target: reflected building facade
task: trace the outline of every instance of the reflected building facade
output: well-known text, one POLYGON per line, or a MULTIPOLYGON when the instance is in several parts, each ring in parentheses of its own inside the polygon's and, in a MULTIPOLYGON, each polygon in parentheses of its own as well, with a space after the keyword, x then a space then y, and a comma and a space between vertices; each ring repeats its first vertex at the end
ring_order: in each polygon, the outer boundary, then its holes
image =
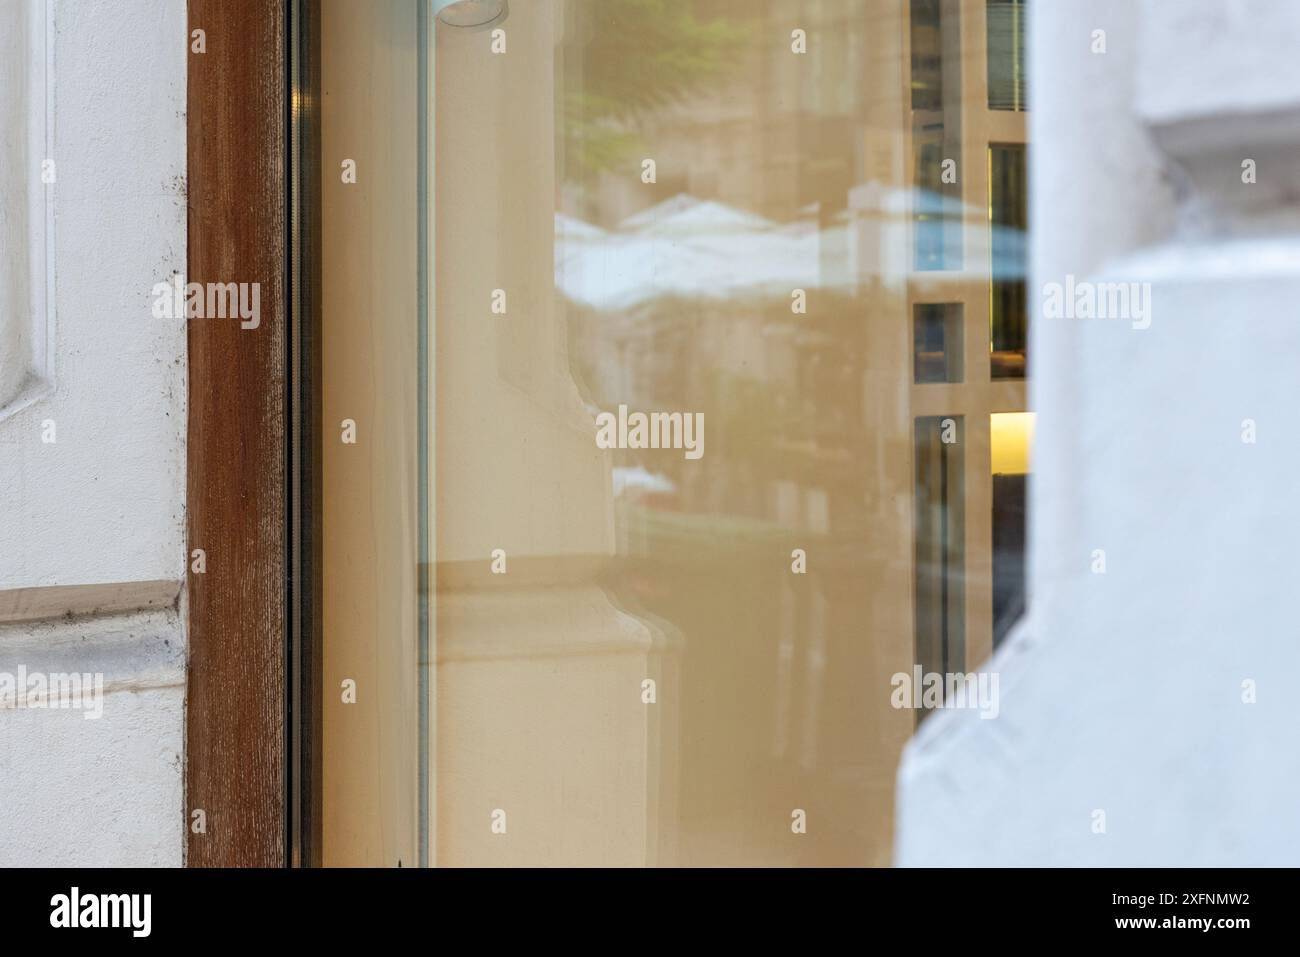
POLYGON ((1019 3, 718 2, 683 5, 682 46, 711 63, 702 76, 661 103, 593 119, 582 107, 616 96, 622 82, 654 83, 653 57, 639 77, 608 61, 627 51, 616 5, 570 4, 556 74, 571 86, 560 99, 555 283, 563 307, 570 370, 591 409, 699 409, 708 423, 708 451, 698 463, 653 448, 614 452, 617 562, 605 581, 613 600, 663 628, 677 685, 660 703, 676 733, 651 756, 665 780, 661 864, 888 863, 894 768, 919 714, 892 706, 889 682, 895 673, 964 671, 981 665, 1022 607, 1024 472, 993 475, 992 414, 1025 412, 1023 9, 1019 3), (606 166, 583 154, 600 152, 602 135, 625 143, 606 166), (802 835, 788 825, 793 808, 815 823, 802 835))

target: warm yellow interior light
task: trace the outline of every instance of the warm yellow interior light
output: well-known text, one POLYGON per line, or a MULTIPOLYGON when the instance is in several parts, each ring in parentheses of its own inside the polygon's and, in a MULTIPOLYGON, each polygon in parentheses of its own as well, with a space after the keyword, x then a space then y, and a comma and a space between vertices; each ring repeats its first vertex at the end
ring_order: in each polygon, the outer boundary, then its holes
POLYGON ((991 470, 993 474, 1026 474, 1029 469, 1029 457, 1033 436, 1035 415, 1031 412, 1014 412, 1010 413, 992 413, 990 418, 991 470))

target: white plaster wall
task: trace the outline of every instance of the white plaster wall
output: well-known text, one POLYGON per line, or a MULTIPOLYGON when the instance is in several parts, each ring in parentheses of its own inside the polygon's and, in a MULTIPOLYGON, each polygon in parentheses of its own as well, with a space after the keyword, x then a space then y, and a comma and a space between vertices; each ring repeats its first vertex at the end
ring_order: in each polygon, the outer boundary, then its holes
MULTIPOLYGON (((43 284, 37 280, 46 274, 44 248, 47 231, 44 188, 38 176, 0 176, 0 419, 6 418, 43 386, 43 370, 37 351, 39 334, 49 326, 43 284)), ((25 2, 0 5, 0 168, 13 171, 38 169, 46 150, 46 100, 40 93, 46 89, 47 45, 43 42, 46 31, 46 13, 39 5, 25 2)))
POLYGON ((988 667, 1001 673, 1001 715, 993 721, 955 710, 932 717, 907 749, 898 779, 896 861, 903 865, 1295 865, 1300 862, 1300 722, 1289 692, 1300 658, 1294 595, 1300 522, 1300 454, 1290 426, 1300 402, 1300 329, 1294 305, 1300 293, 1300 244, 1293 215, 1256 215, 1238 163, 1261 145, 1291 139, 1261 164, 1261 184, 1294 174, 1300 153, 1292 124, 1300 102, 1289 51, 1300 42, 1300 17, 1255 0, 1058 0, 1035 4, 1032 26, 1032 304, 1045 282, 1108 276, 1152 283, 1152 325, 1141 332, 1122 321, 1033 319, 1031 405, 1039 414, 1030 491, 1030 615, 988 667), (1107 30, 1107 53, 1090 53, 1091 32, 1107 30), (1241 422, 1257 422, 1258 442, 1241 442, 1241 422), (1106 574, 1092 573, 1092 551, 1106 549, 1106 574), (1257 685, 1257 703, 1243 702, 1242 681, 1257 685), (1094 832, 1096 810, 1105 811, 1106 833, 1094 832))
MULTIPOLYGON (((185 371, 184 322, 153 319, 151 286, 186 268, 185 129, 186 6, 183 0, 58 0, 54 5, 54 235, 55 341, 52 395, 0 422, 0 488, 10 504, 0 525, 0 588, 180 578, 183 570, 185 371), (41 443, 42 422, 55 421, 57 443, 41 443)), ((39 166, 24 171, 39 184, 39 166)))
MULTIPOLYGON (((184 534, 186 379, 184 323, 152 318, 152 285, 186 268, 185 136, 187 25, 185 0, 52 0, 52 131, 55 162, 52 269, 54 300, 52 391, 0 422, 0 591, 45 586, 84 586, 108 582, 181 581, 186 568, 184 534), (57 442, 40 441, 46 419, 55 423, 57 442)), ((111 689, 101 721, 85 721, 78 712, 0 710, 0 864, 181 864, 184 830, 181 784, 185 647, 181 615, 172 610, 0 627, 0 669, 103 671, 111 689)), ((39 157, 28 156, 4 176, 28 176, 40 191, 39 157)), ((46 0, 0 0, 6 4, 25 4, 42 17, 46 0)), ((0 320, 10 325, 30 320, 8 312, 0 320)), ((5 375, 22 363, 4 361, 5 375)), ((17 189, 4 198, 17 205, 17 189)))
POLYGON ((16 674, 19 665, 45 672, 90 672, 104 675, 103 717, 89 720, 78 710, 0 710, 0 866, 149 866, 182 864, 184 834, 182 784, 184 665, 184 644, 177 610, 145 614, 48 622, 0 628, 0 671, 16 674))

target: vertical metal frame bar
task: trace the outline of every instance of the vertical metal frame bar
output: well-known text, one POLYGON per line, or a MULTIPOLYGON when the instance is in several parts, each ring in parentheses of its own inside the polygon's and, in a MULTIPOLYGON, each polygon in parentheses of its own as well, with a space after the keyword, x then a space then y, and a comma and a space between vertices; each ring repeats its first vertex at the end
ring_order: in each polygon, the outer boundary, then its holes
POLYGON ((417 511, 419 523, 418 618, 418 861, 420 868, 435 865, 436 822, 432 802, 433 693, 434 646, 431 633, 434 619, 433 566, 432 464, 431 375, 432 366, 433 278, 435 235, 432 167, 435 139, 434 56, 435 26, 428 0, 416 0, 418 7, 419 156, 418 165, 419 230, 417 271, 419 286, 419 346, 417 351, 418 493, 417 511))
POLYGON ((316 0, 289 0, 289 115, 290 161, 288 165, 290 206, 288 239, 290 316, 288 398, 290 414, 289 483, 290 576, 288 671, 291 680, 288 713, 290 768, 288 858, 292 866, 320 866, 322 859, 321 581, 319 555, 321 544, 321 387, 320 296, 321 280, 320 181, 320 16, 316 0))

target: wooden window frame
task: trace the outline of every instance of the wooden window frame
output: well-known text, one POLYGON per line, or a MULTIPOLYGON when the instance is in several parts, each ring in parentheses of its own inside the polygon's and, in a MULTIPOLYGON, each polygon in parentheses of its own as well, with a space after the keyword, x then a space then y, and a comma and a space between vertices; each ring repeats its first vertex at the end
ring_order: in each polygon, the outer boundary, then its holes
POLYGON ((188 866, 282 866, 320 863, 319 588, 316 558, 319 540, 319 269, 317 92, 318 20, 313 0, 188 0, 189 31, 204 30, 205 51, 188 53, 188 282, 260 282, 260 325, 250 330, 238 324, 192 320, 188 326, 189 373, 187 519, 189 549, 206 551, 206 571, 187 575, 189 661, 187 672, 185 796, 188 866))

